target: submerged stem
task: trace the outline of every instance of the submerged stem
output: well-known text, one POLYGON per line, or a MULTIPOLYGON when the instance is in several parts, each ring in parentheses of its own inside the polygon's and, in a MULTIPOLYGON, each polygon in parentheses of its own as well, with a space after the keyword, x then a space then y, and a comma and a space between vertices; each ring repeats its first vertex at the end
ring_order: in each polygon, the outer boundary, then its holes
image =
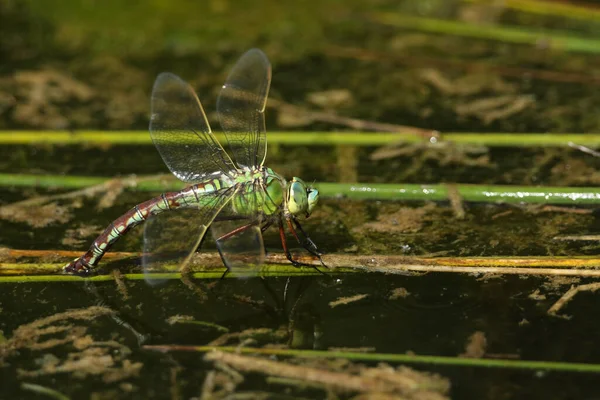
POLYGON ((210 352, 214 350, 233 353, 290 356, 306 358, 340 358, 354 360, 377 362, 395 362, 421 364, 461 366, 466 367, 500 368, 526 370, 546 370, 593 373, 600 373, 600 364, 571 363, 565 362, 540 361, 470 358, 439 356, 355 352, 283 349, 269 348, 229 347, 197 346, 163 345, 146 345, 142 348, 164 352, 210 352))

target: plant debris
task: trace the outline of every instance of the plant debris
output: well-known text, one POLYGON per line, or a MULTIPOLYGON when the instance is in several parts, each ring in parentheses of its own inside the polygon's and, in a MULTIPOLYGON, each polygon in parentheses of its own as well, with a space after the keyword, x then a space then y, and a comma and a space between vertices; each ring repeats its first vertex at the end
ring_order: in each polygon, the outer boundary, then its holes
POLYGON ((73 377, 81 379, 91 376, 99 376, 106 383, 119 381, 138 375, 142 367, 142 363, 129 361, 126 357, 132 352, 129 348, 114 340, 100 341, 95 340, 88 332, 88 327, 84 325, 76 325, 75 321, 81 322, 90 321, 103 316, 114 316, 115 312, 108 308, 99 306, 94 306, 82 309, 76 309, 52 315, 18 327, 9 339, 0 343, 0 364, 20 350, 45 351, 42 355, 36 358, 32 357, 33 364, 29 369, 23 368, 17 368, 17 374, 21 377, 37 377, 41 376, 68 373, 73 377), (65 357, 61 359, 47 350, 60 348, 69 350, 65 357))
POLYGON ((175 315, 168 318, 166 322, 170 325, 181 324, 197 325, 206 327, 214 329, 220 332, 226 333, 230 332, 228 328, 211 322, 205 321, 200 321, 196 320, 193 316, 189 315, 175 315))
POLYGON ((465 352, 459 355, 460 357, 471 358, 483 358, 486 352, 487 344, 487 340, 484 332, 476 331, 469 337, 467 343, 465 347, 465 352))
POLYGON ((528 295, 528 299, 529 298, 536 301, 546 300, 546 295, 542 294, 539 289, 536 289, 536 290, 528 295))
POLYGON ((347 297, 342 297, 330 302, 329 305, 332 308, 336 307, 340 305, 345 305, 362 300, 368 297, 370 295, 366 294, 358 294, 358 295, 347 297))
POLYGON ((388 297, 389 300, 394 300, 408 297, 410 294, 408 290, 406 288, 400 287, 401 288, 396 288, 391 291, 388 297))
MULTIPOLYGON (((51 69, 44 69, 35 71, 19 71, 14 76, 14 83, 19 100, 15 105, 14 118, 17 122, 26 123, 31 126, 55 129, 64 129, 70 127, 73 116, 66 112, 70 102, 84 103, 90 100, 94 95, 94 90, 85 84, 61 72, 51 69)), ((88 119, 79 123, 92 122, 88 119)))
POLYGON ((50 203, 42 205, 25 204, 15 203, 16 204, 0 206, 0 218, 13 222, 26 223, 35 228, 42 228, 55 223, 63 224, 71 220, 72 215, 68 207, 59 205, 55 203, 50 203))
POLYGON ((395 212, 388 214, 380 214, 375 222, 368 222, 354 228, 353 231, 361 232, 365 230, 383 233, 414 233, 419 231, 423 227, 424 221, 428 213, 437 207, 435 203, 429 203, 424 206, 419 208, 407 207, 399 207, 395 212))
POLYGON ((286 329, 279 329, 275 330, 268 328, 251 328, 239 332, 225 333, 209 343, 207 344, 210 346, 223 346, 228 344, 232 341, 237 341, 237 344, 246 343, 275 342, 288 338, 289 334, 286 329))
MULTIPOLYGON (((325 390, 330 390, 337 394, 368 394, 370 398, 378 398, 373 396, 385 395, 390 399, 425 399, 430 400, 445 399, 450 387, 448 380, 436 374, 418 372, 407 367, 402 366, 395 368, 382 363, 375 367, 350 364, 345 360, 346 370, 331 370, 322 363, 320 368, 302 365, 296 365, 286 362, 270 360, 260 357, 229 353, 218 351, 213 351, 205 354, 205 360, 226 365, 239 371, 247 373, 260 373, 272 377, 278 377, 287 378, 320 386, 325 390)), ((214 388, 214 385, 204 385, 208 386, 214 388)))
POLYGON ((580 277, 560 276, 548 276, 546 280, 542 285, 546 292, 554 294, 562 294, 564 290, 564 285, 576 285, 580 283, 581 279, 580 277))
POLYGON ((76 248, 88 243, 90 236, 97 235, 101 232, 102 227, 97 225, 89 224, 84 224, 82 223, 75 227, 67 229, 63 238, 60 243, 71 248, 76 248))
POLYGON ((600 282, 596 282, 594 283, 577 286, 572 285, 570 289, 554 304, 550 308, 547 313, 552 316, 561 318, 566 319, 571 319, 571 316, 564 314, 558 314, 559 311, 564 307, 580 292, 588 291, 593 292, 600 290, 600 282))

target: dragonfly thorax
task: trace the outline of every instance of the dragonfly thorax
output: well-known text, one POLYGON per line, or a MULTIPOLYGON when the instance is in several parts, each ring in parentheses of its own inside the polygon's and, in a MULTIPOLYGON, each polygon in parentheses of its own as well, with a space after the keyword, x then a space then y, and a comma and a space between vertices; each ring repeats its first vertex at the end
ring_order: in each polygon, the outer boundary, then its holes
POLYGON ((266 216, 272 216, 280 212, 287 216, 300 216, 309 217, 318 202, 319 194, 317 190, 307 185, 302 179, 295 177, 288 182, 280 175, 276 173, 271 169, 265 166, 254 169, 243 167, 233 173, 234 177, 226 186, 238 186, 239 189, 232 199, 233 210, 236 214, 249 216, 259 214, 266 216))
POLYGON ((270 216, 282 210, 284 202, 284 194, 285 180, 269 168, 263 167, 252 169, 246 167, 242 167, 235 172, 232 186, 238 186, 239 188, 232 200, 233 209, 236 214, 250 216, 258 214, 270 216))

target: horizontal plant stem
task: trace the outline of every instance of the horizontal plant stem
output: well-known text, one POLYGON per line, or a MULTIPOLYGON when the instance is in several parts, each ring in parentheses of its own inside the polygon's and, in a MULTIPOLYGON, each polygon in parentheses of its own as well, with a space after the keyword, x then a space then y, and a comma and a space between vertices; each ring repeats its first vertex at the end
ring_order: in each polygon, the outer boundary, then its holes
MULTIPOLYGON (((600 204, 600 190, 596 188, 542 187, 517 186, 456 184, 452 186, 465 201, 478 202, 529 203, 556 204, 600 204)), ((373 184, 315 183, 315 187, 319 189, 319 193, 324 197, 344 197, 359 200, 423 200, 440 201, 449 200, 449 186, 444 184, 427 185, 409 184, 373 184)))
MULTIPOLYGON (((358 200, 408 200, 441 201, 449 200, 449 193, 454 189, 463 200, 473 202, 532 203, 543 204, 566 204, 571 205, 600 204, 600 189, 590 187, 541 187, 501 185, 445 184, 433 184, 429 185, 411 184, 342 183, 334 183, 318 182, 313 185, 319 190, 321 198, 344 198, 358 200)), ((58 189, 78 189, 100 184, 112 178, 100 177, 78 177, 74 176, 50 175, 0 174, 0 187, 34 187, 58 189)), ((138 176, 136 185, 128 185, 127 190, 157 192, 179 190, 183 188, 184 184, 174 179, 149 179, 138 176)))
MULTIPOLYGON (((487 132, 447 132, 441 134, 441 140, 458 144, 472 145, 473 144, 500 147, 567 147, 569 142, 575 143, 590 147, 600 147, 600 133, 509 133, 487 132)), ((0 131, 0 144, 93 144, 104 145, 108 144, 119 145, 129 144, 142 145, 151 145, 152 141, 147 131, 0 131)), ((269 144, 313 146, 335 145, 378 146, 408 142, 423 142, 424 138, 411 131, 391 133, 371 132, 315 132, 292 131, 288 132, 268 132, 267 136, 269 144)), ((214 133, 220 142, 225 143, 225 137, 220 133, 214 133)))
POLYGON ((600 373, 600 364, 571 363, 567 362, 515 360, 475 358, 398 354, 336 351, 303 350, 287 349, 235 347, 191 346, 172 345, 144 345, 144 349, 154 350, 164 352, 209 352, 214 350, 246 354, 255 354, 285 356, 305 358, 340 358, 357 361, 384 362, 394 362, 416 364, 446 365, 467 367, 490 368, 498 368, 524 370, 541 370, 571 372, 600 373))
MULTIPOLYGON (((13 272, 20 270, 22 274, 28 267, 32 270, 37 270, 40 264, 0 264, 0 283, 9 283, 58 282, 84 282, 84 280, 96 282, 109 281, 114 281, 114 276, 107 274, 102 274, 83 278, 75 275, 61 274, 63 264, 46 264, 41 266, 56 271, 54 275, 11 275, 5 276, 3 269, 6 268, 13 272)), ((274 277, 307 276, 320 275, 320 273, 310 268, 298 269, 286 268, 280 265, 264 265, 258 275, 268 277, 274 277)), ((144 280, 177 280, 182 278, 182 274, 177 272, 166 272, 164 273, 155 273, 149 274, 137 273, 121 274, 120 279, 135 281, 144 280)), ((225 271, 224 267, 219 270, 192 273, 189 276, 196 279, 221 279, 225 271)), ((232 273, 225 275, 225 278, 255 277, 258 273, 232 273)))
MULTIPOLYGON (((373 255, 326 254, 322 257, 329 269, 320 269, 333 276, 356 272, 382 272, 390 274, 404 274, 408 272, 449 272, 453 273, 502 274, 561 276, 600 277, 600 257, 444 257, 373 255)), ((82 254, 74 251, 45 251, 4 249, 0 262, 0 283, 44 281, 82 281, 80 277, 62 274, 62 268, 69 261, 82 254), (56 263, 57 257, 65 258, 63 263, 56 263), (47 262, 48 257, 53 261, 47 262)), ((320 274, 311 267, 301 268, 292 267, 283 254, 270 253, 267 257, 265 266, 261 267, 260 271, 248 271, 248 276, 299 276, 320 274)), ((197 253, 192 260, 193 277, 207 279, 220 278, 225 270, 217 253, 197 253)), ((181 279, 178 264, 165 264, 151 270, 147 276, 141 273, 128 273, 122 275, 123 279, 130 280, 153 279, 181 279)), ((109 265, 109 260, 124 260, 141 257, 139 253, 128 253, 108 252, 104 260, 103 266, 109 265)), ((96 281, 114 280, 110 273, 87 278, 96 281)), ((299 260, 316 266, 321 265, 310 257, 304 257, 299 260)), ((231 273, 226 277, 241 277, 242 273, 231 273)))
POLYGON ((371 21, 404 29, 410 29, 439 34, 452 35, 487 40, 492 40, 510 43, 535 46, 540 48, 596 54, 600 53, 600 40, 578 36, 565 32, 527 28, 515 26, 484 25, 441 19, 430 18, 387 12, 371 13, 371 21))
MULTIPOLYGON (((586 6, 574 3, 558 1, 536 0, 503 0, 503 7, 510 8, 524 12, 535 14, 555 16, 562 18, 567 18, 597 21, 600 17, 600 10, 597 6, 590 4, 586 6)), ((489 5, 488 0, 466 0, 469 2, 489 5)))

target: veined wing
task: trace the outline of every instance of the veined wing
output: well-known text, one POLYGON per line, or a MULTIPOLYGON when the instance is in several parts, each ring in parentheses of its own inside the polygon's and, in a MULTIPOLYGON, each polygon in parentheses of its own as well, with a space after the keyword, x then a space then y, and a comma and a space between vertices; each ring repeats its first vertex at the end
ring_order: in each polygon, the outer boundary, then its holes
POLYGON ((217 103, 217 109, 221 126, 227 138, 230 152, 238 166, 246 166, 251 167, 263 165, 266 154, 266 144, 265 121, 264 113, 271 79, 271 67, 268 58, 261 50, 251 49, 242 56, 233 68, 221 90, 217 103))
POLYGON ((154 143, 167 166, 176 177, 185 182, 192 183, 201 181, 208 174, 215 172, 227 173, 235 169, 234 164, 212 133, 201 104, 193 90, 188 84, 176 75, 169 73, 161 73, 157 78, 154 84, 151 102, 151 111, 150 134, 154 143))
POLYGON ((196 250, 214 219, 229 202, 236 192, 237 188, 232 187, 203 194, 197 206, 192 208, 180 208, 154 215, 147 220, 144 225, 144 254, 142 260, 146 280, 152 284, 160 283, 161 279, 154 279, 151 274, 152 270, 160 263, 167 261, 176 263, 182 270, 188 266, 193 254, 196 250))

